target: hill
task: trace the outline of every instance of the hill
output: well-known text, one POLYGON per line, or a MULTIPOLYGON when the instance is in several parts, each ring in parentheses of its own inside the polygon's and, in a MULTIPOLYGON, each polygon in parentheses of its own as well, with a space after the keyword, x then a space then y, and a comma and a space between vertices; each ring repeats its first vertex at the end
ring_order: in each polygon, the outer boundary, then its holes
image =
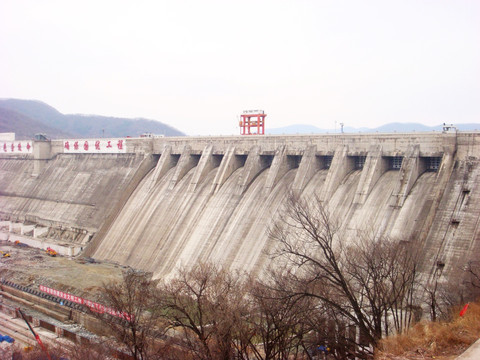
POLYGON ((73 135, 53 127, 48 126, 25 115, 12 110, 7 109, 0 107, 0 132, 15 132, 17 140, 32 139, 36 133, 45 133, 53 138, 72 137, 73 135))
POLYGON ((139 118, 135 119, 113 117, 94 115, 72 114, 63 114, 51 106, 40 101, 32 100, 10 99, 0 99, 0 108, 3 112, 2 122, 8 131, 17 133, 20 139, 20 133, 25 133, 28 138, 32 136, 31 133, 46 133, 48 137, 52 138, 73 137, 82 137, 89 138, 101 136, 110 137, 138 136, 144 133, 148 133, 159 134, 167 136, 184 136, 184 133, 166 124, 155 120, 139 118), (27 131, 28 126, 35 130, 27 131), (27 120, 31 121, 30 125, 27 125, 27 120))

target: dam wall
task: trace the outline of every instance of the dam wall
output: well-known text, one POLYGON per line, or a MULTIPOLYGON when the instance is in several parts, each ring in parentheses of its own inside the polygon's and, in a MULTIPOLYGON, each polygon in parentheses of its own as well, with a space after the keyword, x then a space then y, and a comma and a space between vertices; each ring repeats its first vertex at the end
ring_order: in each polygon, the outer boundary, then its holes
POLYGON ((0 154, 0 220, 49 228, 43 235, 59 242, 83 238, 82 254, 150 271, 157 277, 169 276, 178 267, 208 261, 230 268, 261 273, 271 262, 269 255, 275 246, 268 237, 267 230, 276 221, 289 189, 306 198, 319 197, 343 231, 345 242, 357 238, 362 232, 415 243, 423 257, 423 272, 433 275, 440 267, 445 274, 456 272, 468 259, 477 259, 480 243, 480 132, 445 132, 441 133, 343 134, 279 136, 140 138, 101 140, 90 139, 53 141, 34 145, 32 154, 0 154))
POLYGON ((56 246, 56 242, 71 248, 83 249, 120 203, 128 198, 128 193, 145 174, 155 166, 154 156, 143 152, 108 154, 68 154, 63 152, 62 141, 40 141, 33 143, 33 151, 28 154, 0 154, 0 228, 3 232, 0 238, 27 243, 41 243, 43 248, 50 247, 57 248, 60 253, 65 253, 56 246), (27 236, 32 237, 32 241, 28 241, 27 236))

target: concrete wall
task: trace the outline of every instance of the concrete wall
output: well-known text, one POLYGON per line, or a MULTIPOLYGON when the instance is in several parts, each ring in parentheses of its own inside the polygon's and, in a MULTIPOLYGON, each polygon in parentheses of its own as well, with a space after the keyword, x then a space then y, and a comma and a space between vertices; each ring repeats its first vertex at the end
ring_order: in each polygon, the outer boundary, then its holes
POLYGON ((42 159, 6 157, 0 159, 0 220, 9 220, 15 223, 25 223, 39 228, 44 227, 49 228, 48 233, 43 235, 58 241, 76 242, 88 234, 92 235, 98 231, 110 214, 119 211, 116 207, 128 189, 129 183, 141 169, 146 160, 146 155, 142 153, 114 154, 89 154, 85 155, 67 154, 58 154, 51 156, 41 152, 42 159), (37 161, 45 162, 38 171, 37 161))
POLYGON ((0 157, 1 206, 0 215, 7 220, 23 221, 62 228, 86 229, 95 236, 84 254, 100 259, 110 260, 153 272, 156 277, 169 276, 177 266, 191 265, 199 261, 212 261, 226 266, 260 273, 269 262, 267 254, 273 245, 265 232, 275 220, 290 188, 305 197, 320 196, 338 220, 348 237, 354 237, 360 229, 406 241, 418 241, 425 258, 425 272, 432 272, 438 262, 445 263, 446 271, 471 258, 479 246, 480 200, 479 175, 480 133, 447 133, 299 135, 295 136, 197 137, 126 139, 126 154, 63 154, 63 141, 51 141, 50 146, 50 159, 37 176, 32 176, 34 159, 0 157), (401 168, 392 168, 393 157, 402 158, 401 168))

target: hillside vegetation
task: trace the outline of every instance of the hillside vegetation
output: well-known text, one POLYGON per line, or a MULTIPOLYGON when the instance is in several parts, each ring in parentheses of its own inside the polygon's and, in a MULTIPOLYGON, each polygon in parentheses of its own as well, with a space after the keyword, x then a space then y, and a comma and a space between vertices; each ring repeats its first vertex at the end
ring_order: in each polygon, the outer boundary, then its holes
POLYGON ((15 111, 0 107, 0 133, 16 133, 16 139, 22 140, 23 139, 31 139, 37 133, 45 133, 49 135, 49 137, 53 138, 72 137, 73 135, 59 129, 47 125, 15 111))
POLYGON ((377 360, 428 359, 454 359, 463 352, 480 337, 480 305, 478 302, 470 304, 464 316, 459 316, 460 308, 455 308, 452 317, 449 321, 443 321, 433 322, 423 321, 415 325, 405 333, 395 336, 388 337, 382 340, 379 347, 380 350, 375 358, 377 360))
POLYGON ((0 99, 0 132, 16 132, 16 139, 25 139, 32 138, 35 133, 44 133, 50 138, 81 137, 85 138, 100 137, 121 137, 130 136, 134 137, 146 133, 169 136, 184 136, 184 133, 168 125, 158 121, 140 118, 133 119, 93 115, 71 114, 63 114, 49 105, 39 101, 14 99, 0 99))

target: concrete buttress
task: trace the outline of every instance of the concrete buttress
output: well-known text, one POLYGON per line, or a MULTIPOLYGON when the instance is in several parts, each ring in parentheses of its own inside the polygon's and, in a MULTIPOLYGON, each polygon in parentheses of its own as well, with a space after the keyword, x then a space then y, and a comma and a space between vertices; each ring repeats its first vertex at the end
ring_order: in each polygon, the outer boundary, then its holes
POLYGON ((169 189, 172 190, 179 181, 183 178, 186 173, 198 164, 198 159, 194 157, 191 153, 191 147, 187 145, 184 148, 179 160, 176 166, 176 170, 173 177, 170 182, 169 189))
POLYGON ((171 146, 165 145, 161 153, 160 157, 156 166, 153 174, 151 183, 151 187, 154 187, 163 176, 172 168, 176 165, 176 159, 172 156, 171 151, 171 146))
POLYGON ((366 200, 371 191, 382 174, 386 172, 388 165, 382 157, 382 150, 380 145, 372 145, 369 150, 366 159, 362 172, 355 196, 353 203, 356 204, 363 204, 366 200))
POLYGON ((354 169, 354 160, 348 157, 348 146, 340 146, 336 148, 332 161, 320 198, 323 202, 324 201, 328 200, 333 194, 348 173, 354 169))
POLYGON ((244 165, 239 156, 235 155, 235 146, 229 146, 225 152, 214 180, 212 184, 211 191, 212 194, 216 193, 224 183, 228 179, 232 173, 242 166, 244 165))
POLYGON ((237 190, 237 194, 242 195, 256 176, 267 167, 271 165, 260 156, 260 147, 255 147, 250 150, 244 168, 238 183, 237 190))
POLYGON ((398 188, 395 190, 391 200, 391 205, 395 207, 401 207, 418 177, 425 171, 425 165, 420 161, 419 150, 419 146, 415 145, 409 149, 408 154, 403 160, 401 168, 399 174, 399 179, 398 188))
POLYGON ((219 165, 216 159, 213 155, 213 146, 209 144, 203 151, 200 159, 196 168, 195 173, 188 189, 189 192, 194 192, 197 186, 205 177, 210 171, 219 165))
POLYGON ((286 150, 286 146, 280 146, 276 151, 271 165, 269 169, 264 189, 267 195, 277 183, 281 177, 283 177, 290 168, 287 159, 286 150))
POLYGON ((311 179, 317 171, 321 169, 321 164, 319 160, 316 155, 316 149, 317 149, 315 145, 311 145, 306 148, 304 152, 294 181, 292 187, 293 191, 298 194, 302 192, 306 185, 311 179))

